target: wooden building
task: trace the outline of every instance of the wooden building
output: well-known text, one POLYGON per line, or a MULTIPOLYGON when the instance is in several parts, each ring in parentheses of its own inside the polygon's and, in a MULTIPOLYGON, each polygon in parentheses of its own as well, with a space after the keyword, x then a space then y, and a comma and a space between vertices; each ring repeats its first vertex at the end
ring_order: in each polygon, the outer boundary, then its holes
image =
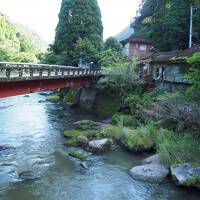
POLYGON ((153 54, 152 49, 153 51, 153 43, 150 41, 143 38, 131 37, 122 41, 121 42, 124 48, 124 53, 130 61, 133 57, 134 57, 140 60, 141 59, 145 57, 149 56, 153 54))

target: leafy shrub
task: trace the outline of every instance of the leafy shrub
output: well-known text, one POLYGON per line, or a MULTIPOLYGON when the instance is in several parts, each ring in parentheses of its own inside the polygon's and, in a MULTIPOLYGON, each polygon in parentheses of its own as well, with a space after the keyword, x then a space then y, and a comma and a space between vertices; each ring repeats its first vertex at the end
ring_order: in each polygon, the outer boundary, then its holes
POLYGON ((154 146, 154 142, 152 137, 150 133, 146 132, 148 131, 144 129, 143 128, 135 130, 127 128, 124 128, 122 131, 121 142, 124 147, 131 151, 136 152, 143 152, 151 150, 154 146))
POLYGON ((101 130, 99 134, 99 137, 102 138, 110 138, 114 140, 115 141, 119 141, 121 137, 121 132, 119 127, 111 125, 108 125, 102 129, 101 130))
POLYGON ((152 106, 151 111, 150 113, 158 120, 163 123, 167 122, 173 124, 176 131, 182 131, 180 130, 190 129, 194 131, 198 134, 199 134, 200 124, 200 105, 194 102, 190 102, 185 99, 183 95, 177 94, 172 94, 171 96, 167 93, 167 97, 163 97, 159 99, 159 101, 152 106))
POLYGON ((116 113, 112 116, 112 120, 117 123, 119 123, 121 119, 123 121, 123 125, 127 127, 132 127, 137 128, 140 124, 138 120, 133 116, 132 115, 128 115, 121 113, 116 113))

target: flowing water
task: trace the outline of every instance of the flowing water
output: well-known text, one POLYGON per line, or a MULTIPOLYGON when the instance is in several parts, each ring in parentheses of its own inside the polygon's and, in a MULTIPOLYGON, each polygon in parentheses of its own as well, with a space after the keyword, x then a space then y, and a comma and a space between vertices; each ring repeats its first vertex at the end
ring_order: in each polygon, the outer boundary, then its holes
POLYGON ((176 187, 168 181, 161 184, 153 184, 145 183, 133 180, 128 174, 128 170, 132 167, 139 164, 142 159, 149 155, 135 155, 118 148, 110 152, 100 156, 89 156, 87 163, 89 167, 87 170, 81 168, 79 161, 68 156, 68 152, 73 149, 62 146, 64 139, 62 135, 64 129, 72 128, 72 122, 82 119, 92 119, 97 120, 95 116, 90 115, 77 110, 73 110, 60 104, 52 104, 44 101, 46 96, 34 94, 27 97, 21 96, 3 99, 0 100, 0 145, 5 145, 12 147, 6 150, 0 151, 0 200, 200 200, 200 193, 196 190, 188 190, 176 187))

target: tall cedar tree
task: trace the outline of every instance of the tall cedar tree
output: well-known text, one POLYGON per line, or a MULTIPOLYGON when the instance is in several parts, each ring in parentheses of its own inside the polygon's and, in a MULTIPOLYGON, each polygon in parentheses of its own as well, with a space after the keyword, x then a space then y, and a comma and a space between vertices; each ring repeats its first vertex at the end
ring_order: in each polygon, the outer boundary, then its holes
POLYGON ((94 49, 95 51, 94 53, 90 51, 90 55, 86 55, 87 61, 91 60, 89 61, 95 62, 94 57, 95 52, 101 49, 101 46, 103 38, 102 36, 103 32, 103 27, 101 19, 101 14, 100 9, 98 5, 97 0, 62 0, 61 9, 59 15, 59 21, 56 30, 56 34, 55 41, 52 48, 55 55, 59 55, 59 64, 69 65, 73 65, 77 66, 79 59, 79 55, 84 54, 81 52, 76 52, 80 49, 84 50, 85 44, 90 45, 89 47, 87 46, 86 49, 94 49), (80 41, 84 41, 83 42, 82 48, 78 48, 81 46, 80 41))
MULTIPOLYGON (((156 47, 161 51, 164 51, 188 48, 189 32, 190 3, 193 2, 193 5, 197 7, 199 6, 199 0, 194 1, 190 0, 143 0, 139 14, 135 19, 132 25, 134 27, 136 36, 141 36, 150 39, 154 42, 156 47)), ((199 24, 200 18, 200 9, 196 9, 198 10, 194 10, 193 21, 193 43, 200 43, 200 28, 199 24)))

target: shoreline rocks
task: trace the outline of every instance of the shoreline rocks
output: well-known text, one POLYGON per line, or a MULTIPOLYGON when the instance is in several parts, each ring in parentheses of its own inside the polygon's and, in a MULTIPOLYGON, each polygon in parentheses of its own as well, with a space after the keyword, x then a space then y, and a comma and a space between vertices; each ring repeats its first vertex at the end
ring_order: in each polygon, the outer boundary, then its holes
POLYGON ((106 138, 107 139, 94 140, 90 141, 88 145, 88 150, 92 152, 93 153, 102 153, 110 150, 112 146, 112 141, 110 139, 106 138))
POLYGON ((148 157, 142 161, 142 163, 143 165, 148 164, 162 164, 162 162, 161 162, 159 154, 155 154, 153 155, 149 157, 148 157))
POLYGON ((199 189, 200 189, 200 166, 194 166, 188 163, 184 163, 186 164, 180 164, 176 166, 173 166, 169 169, 171 169, 171 174, 173 179, 176 183, 178 185, 189 187, 195 187, 199 189))
POLYGON ((146 164, 148 165, 143 165, 134 167, 130 170, 130 174, 133 179, 140 181, 155 183, 158 183, 164 181, 164 179, 168 176, 169 172, 169 171, 165 166, 158 164, 146 164))

